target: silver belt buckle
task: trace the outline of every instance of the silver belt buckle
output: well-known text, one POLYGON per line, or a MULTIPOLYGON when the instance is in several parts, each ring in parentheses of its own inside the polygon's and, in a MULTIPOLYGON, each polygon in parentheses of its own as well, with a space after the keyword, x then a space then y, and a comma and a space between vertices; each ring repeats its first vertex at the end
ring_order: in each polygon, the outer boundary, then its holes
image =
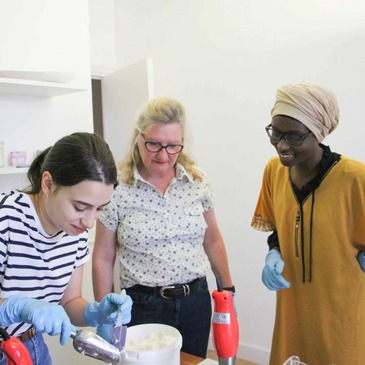
MULTIPOLYGON (((171 298, 164 295, 164 290, 169 289, 174 289, 177 287, 175 286, 163 286, 165 287, 161 287, 160 292, 161 297, 166 298, 164 299, 169 299, 171 298)), ((181 286, 183 290, 184 294, 184 297, 190 294, 190 288, 188 284, 182 284, 181 286)))
POLYGON ((160 288, 160 293, 161 297, 165 298, 166 299, 170 299, 170 298, 164 295, 164 290, 169 289, 173 289, 176 287, 174 286, 165 286, 160 288))
POLYGON ((186 296, 190 294, 190 286, 188 284, 184 284, 182 285, 184 292, 184 296, 186 296))

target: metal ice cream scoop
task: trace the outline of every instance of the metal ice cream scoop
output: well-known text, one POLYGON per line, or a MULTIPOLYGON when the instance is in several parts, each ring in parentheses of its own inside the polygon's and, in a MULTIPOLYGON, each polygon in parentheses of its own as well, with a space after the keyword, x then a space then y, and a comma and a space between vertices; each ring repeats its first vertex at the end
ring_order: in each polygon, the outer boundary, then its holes
POLYGON ((116 364, 121 361, 121 354, 119 349, 112 345, 96 334, 92 332, 84 330, 79 330, 71 332, 71 337, 73 340, 73 345, 76 351, 80 353, 108 363, 116 364))

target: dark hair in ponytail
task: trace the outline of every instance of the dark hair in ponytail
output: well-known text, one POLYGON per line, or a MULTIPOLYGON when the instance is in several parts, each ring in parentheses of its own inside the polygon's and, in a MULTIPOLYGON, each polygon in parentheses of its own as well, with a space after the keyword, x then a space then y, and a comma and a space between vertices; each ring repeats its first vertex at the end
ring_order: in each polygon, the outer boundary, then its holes
POLYGON ((85 180, 104 182, 106 184, 110 184, 117 185, 117 172, 115 162, 112 154, 107 143, 99 136, 93 133, 77 132, 62 138, 55 143, 54 146, 47 148, 34 159, 28 171, 27 175, 30 185, 24 192, 31 194, 39 193, 41 189, 41 180, 43 172, 48 171, 52 176, 54 182, 58 187, 75 185, 85 180))

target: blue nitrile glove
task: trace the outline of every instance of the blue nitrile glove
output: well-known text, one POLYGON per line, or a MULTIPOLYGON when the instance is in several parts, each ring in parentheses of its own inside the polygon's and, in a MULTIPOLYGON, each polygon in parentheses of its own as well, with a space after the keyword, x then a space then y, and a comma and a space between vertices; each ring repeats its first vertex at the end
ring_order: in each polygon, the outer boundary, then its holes
POLYGON ((111 293, 105 296, 101 302, 91 302, 86 306, 84 315, 86 321, 89 326, 98 327, 97 332, 100 335, 105 339, 112 338, 113 327, 116 323, 118 316, 118 311, 122 311, 122 324, 128 324, 131 320, 131 316, 132 300, 125 292, 120 294, 111 293), (104 325, 112 325, 109 327, 104 325))
POLYGON ((365 272, 365 252, 359 252, 357 256, 357 259, 363 272, 365 272))
POLYGON ((60 340, 61 345, 65 345, 70 337, 71 333, 75 328, 71 323, 69 318, 62 306, 54 303, 50 303, 22 296, 11 296, 0 305, 0 324, 4 326, 8 326, 14 323, 24 322, 32 324, 36 330, 43 333, 47 333, 53 336, 61 333, 60 340))
POLYGON ((265 266, 262 272, 262 280, 266 287, 271 290, 280 290, 285 288, 289 288, 291 284, 281 275, 283 271, 284 266, 284 262, 282 259, 281 253, 275 249, 271 249, 266 256, 265 261, 265 266))
POLYGON ((113 340, 114 326, 113 324, 102 324, 97 326, 96 331, 97 335, 98 335, 108 342, 112 344, 113 344, 113 340))
MULTIPOLYGON (((131 318, 132 299, 127 295, 125 289, 119 294, 108 294, 99 305, 100 306, 105 301, 110 304, 105 304, 106 311, 109 305, 113 311, 111 315, 106 320, 99 322, 101 324, 97 324, 97 329, 96 333, 101 337, 110 343, 112 343, 113 339, 114 326, 117 320, 119 312, 120 310, 122 313, 122 324, 126 324, 130 322, 131 318), (109 295, 113 297, 112 301, 116 301, 122 305, 111 302, 109 295)), ((99 304, 97 302, 93 302, 95 307, 99 304)), ((86 317, 86 309, 85 311, 85 319, 86 317)))

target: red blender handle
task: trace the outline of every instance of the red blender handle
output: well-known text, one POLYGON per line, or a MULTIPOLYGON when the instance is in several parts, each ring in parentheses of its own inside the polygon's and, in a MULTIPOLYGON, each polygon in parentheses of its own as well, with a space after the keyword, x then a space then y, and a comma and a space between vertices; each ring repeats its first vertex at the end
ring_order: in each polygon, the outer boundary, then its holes
POLYGON ((213 341, 218 358, 231 359, 235 358, 237 353, 239 341, 239 328, 237 318, 234 309, 232 293, 225 290, 219 291, 214 289, 212 296, 214 303, 214 310, 212 323, 213 341))

